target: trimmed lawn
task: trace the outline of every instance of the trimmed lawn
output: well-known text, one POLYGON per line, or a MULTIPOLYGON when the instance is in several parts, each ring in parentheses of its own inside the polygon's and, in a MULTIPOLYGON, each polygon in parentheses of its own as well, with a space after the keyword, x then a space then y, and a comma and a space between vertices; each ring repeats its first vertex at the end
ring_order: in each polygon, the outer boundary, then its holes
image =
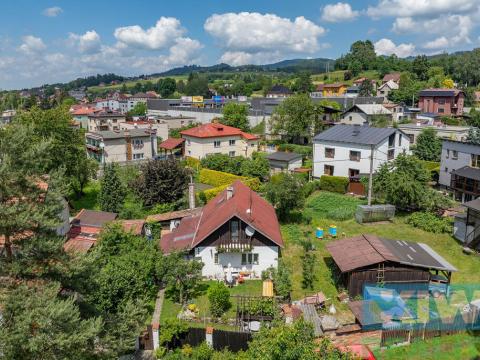
POLYGON ((408 346, 392 347, 383 351, 379 349, 374 352, 377 359, 381 360, 385 359, 392 360, 429 360, 468 359, 478 359, 480 356, 480 338, 469 334, 456 334, 458 335, 445 336, 436 338, 426 341, 420 341, 408 346))
POLYGON ((343 195, 321 192, 316 192, 307 199, 305 211, 312 219, 311 224, 283 224, 281 228, 285 243, 282 256, 285 262, 290 269, 292 274, 293 291, 292 296, 294 300, 302 298, 306 295, 321 291, 332 301, 340 312, 339 317, 346 321, 353 320, 352 315, 345 304, 341 304, 337 300, 338 290, 332 277, 332 259, 325 247, 326 243, 336 240, 327 238, 320 240, 315 238, 315 228, 322 227, 327 235, 329 225, 337 225, 338 238, 350 237, 361 234, 373 234, 390 239, 396 239, 426 243, 436 251, 459 270, 452 275, 452 284, 470 284, 479 282, 480 257, 463 254, 461 245, 449 234, 433 234, 406 224, 406 215, 396 215, 394 222, 368 225, 359 224, 352 218, 348 220, 338 221, 327 218, 328 210, 334 208, 356 206, 355 201, 360 204, 362 200, 343 195), (313 290, 305 290, 301 288, 302 272, 301 256, 303 252, 300 241, 307 238, 312 240, 315 246, 317 258, 315 272, 317 276, 313 290))
POLYGON ((100 191, 100 182, 92 180, 85 186, 84 191, 84 195, 77 199, 73 199, 71 202, 73 206, 72 213, 76 213, 82 209, 82 208, 94 210, 101 210, 97 201, 97 197, 100 191))
MULTIPOLYGON (((262 292, 262 280, 246 280, 243 284, 230 288, 231 300, 232 305, 225 315, 229 318, 235 318, 236 314, 236 299, 232 296, 239 295, 244 295, 261 296, 262 292)), ((207 295, 208 286, 216 281, 204 281, 205 289, 200 296, 190 302, 196 304, 199 310, 199 317, 202 318, 211 316, 209 309, 209 303, 207 295)), ((176 318, 181 308, 180 304, 175 303, 167 297, 165 297, 161 315, 160 323, 163 324, 167 318, 176 318)), ((194 326, 194 324, 205 325, 201 323, 188 322, 194 326)), ((219 328, 218 324, 214 324, 215 328, 219 328)))

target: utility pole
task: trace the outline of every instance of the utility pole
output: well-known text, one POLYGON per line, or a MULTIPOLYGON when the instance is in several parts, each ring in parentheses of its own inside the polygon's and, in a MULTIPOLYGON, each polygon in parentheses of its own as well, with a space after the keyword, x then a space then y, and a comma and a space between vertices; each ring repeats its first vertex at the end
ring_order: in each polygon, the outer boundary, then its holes
POLYGON ((373 170, 374 150, 374 145, 371 145, 370 164, 369 178, 368 189, 368 206, 371 206, 372 191, 373 183, 373 170))

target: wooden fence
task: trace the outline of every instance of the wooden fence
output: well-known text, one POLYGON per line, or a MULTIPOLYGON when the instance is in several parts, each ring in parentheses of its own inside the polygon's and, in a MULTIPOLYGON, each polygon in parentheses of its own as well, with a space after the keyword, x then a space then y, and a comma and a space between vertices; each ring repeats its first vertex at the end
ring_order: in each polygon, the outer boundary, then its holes
POLYGON ((473 312, 463 314, 453 317, 434 319, 424 323, 406 324, 395 327, 382 329, 381 342, 381 347, 404 343, 410 343, 430 339, 436 337, 455 334, 471 330, 476 330, 480 328, 480 320, 479 313, 473 312))

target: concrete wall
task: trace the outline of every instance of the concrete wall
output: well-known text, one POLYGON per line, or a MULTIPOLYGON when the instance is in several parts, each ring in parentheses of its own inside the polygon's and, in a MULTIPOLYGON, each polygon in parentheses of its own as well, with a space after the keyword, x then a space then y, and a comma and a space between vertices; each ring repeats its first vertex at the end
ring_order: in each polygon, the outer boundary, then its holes
POLYGON ((200 159, 210 154, 215 154, 219 153, 229 155, 232 150, 236 153, 232 156, 239 156, 250 157, 254 151, 258 151, 258 140, 247 141, 239 136, 230 136, 211 138, 199 138, 187 136, 182 136, 186 139, 185 146, 185 155, 188 156, 200 159), (216 148, 214 146, 214 141, 220 141, 220 147, 216 148), (235 145, 229 145, 229 140, 235 140, 235 145))
MULTIPOLYGON (((324 175, 324 166, 329 165, 334 166, 334 176, 338 176, 349 177, 349 169, 354 169, 359 170, 360 174, 365 174, 370 172, 370 146, 335 142, 315 142, 313 146, 313 176, 318 178, 324 175), (350 150, 355 151, 360 151, 360 161, 353 161, 349 160, 350 156, 350 150), (333 159, 325 158, 325 148, 335 148, 335 156, 333 159)), ((374 159, 373 163, 374 173, 380 166, 380 165, 387 161, 387 154, 390 149, 394 149, 394 159, 402 152, 410 153, 409 146, 409 138, 397 132, 395 139, 395 147, 389 148, 388 144, 388 138, 375 148, 374 153, 374 159), (399 135, 402 139, 399 146, 399 135)))
POLYGON ((260 277, 262 272, 272 266, 276 268, 278 265, 278 256, 279 258, 278 246, 254 246, 251 251, 252 254, 258 254, 258 264, 246 265, 241 265, 241 253, 232 252, 228 253, 219 253, 218 258, 218 264, 214 264, 214 258, 217 251, 216 247, 212 246, 198 246, 195 250, 195 258, 203 262, 204 266, 202 270, 202 276, 209 278, 224 278, 225 273, 224 270, 230 263, 233 273, 235 274, 241 271, 254 271, 254 277, 260 277))
POLYGON ((368 122, 368 117, 365 113, 359 112, 347 112, 341 117, 340 122, 341 123, 350 125, 359 124, 363 125, 364 124, 368 122))
MULTIPOLYGON (((127 162, 127 144, 125 138, 118 138, 116 139, 108 139, 104 140, 105 147, 104 148, 104 163, 121 162, 127 162)), ((153 145, 151 139, 152 138, 148 137, 131 137, 132 155, 132 161, 139 160, 151 159, 155 155, 152 151, 152 144, 155 152, 156 151, 157 145, 157 137, 153 138, 153 145), (143 145, 134 146, 135 140, 143 140, 143 145), (135 159, 134 154, 143 154, 143 158, 135 159)))

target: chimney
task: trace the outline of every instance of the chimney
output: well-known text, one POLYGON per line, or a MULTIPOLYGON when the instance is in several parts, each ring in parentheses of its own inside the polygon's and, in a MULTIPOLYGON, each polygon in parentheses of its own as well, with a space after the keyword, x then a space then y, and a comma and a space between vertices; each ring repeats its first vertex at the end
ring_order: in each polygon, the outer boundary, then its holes
POLYGON ((227 187, 226 192, 226 199, 228 200, 232 198, 233 196, 234 190, 232 186, 228 186, 230 187, 227 187))
POLYGON ((194 209, 195 207, 195 184, 192 182, 190 182, 188 188, 188 195, 189 205, 189 209, 194 209))

